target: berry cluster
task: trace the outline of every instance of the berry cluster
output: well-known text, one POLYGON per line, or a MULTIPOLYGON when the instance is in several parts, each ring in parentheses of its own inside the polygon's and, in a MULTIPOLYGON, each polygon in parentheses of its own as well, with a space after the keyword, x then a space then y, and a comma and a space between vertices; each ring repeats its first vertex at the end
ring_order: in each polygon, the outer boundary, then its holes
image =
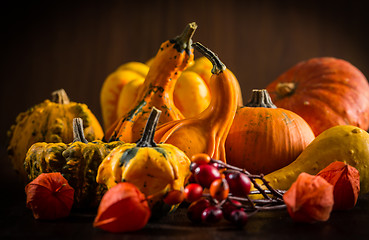
POLYGON ((197 154, 192 157, 192 162, 190 168, 192 174, 189 180, 189 184, 185 188, 183 194, 186 201, 191 203, 188 209, 187 215, 191 221, 197 223, 201 222, 210 223, 216 223, 224 218, 237 226, 244 226, 251 215, 261 210, 267 210, 281 208, 285 207, 283 200, 283 192, 272 188, 265 180, 262 175, 252 175, 245 170, 230 165, 218 160, 210 158, 208 154, 197 154), (254 180, 259 178, 264 188, 254 180), (250 195, 261 195, 257 198, 251 198, 250 195), (251 191, 252 185, 255 190, 251 191))

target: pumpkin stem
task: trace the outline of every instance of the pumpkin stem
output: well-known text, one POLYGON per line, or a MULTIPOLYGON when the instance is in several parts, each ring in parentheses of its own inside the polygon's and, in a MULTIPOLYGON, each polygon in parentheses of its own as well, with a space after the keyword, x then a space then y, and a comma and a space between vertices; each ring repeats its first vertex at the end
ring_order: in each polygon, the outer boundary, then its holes
POLYGON ((269 94, 267 90, 265 89, 253 89, 252 91, 252 95, 250 101, 246 104, 244 105, 247 107, 256 107, 273 108, 277 108, 273 103, 269 94))
POLYGON ((158 109, 154 107, 153 107, 151 111, 150 115, 146 123, 144 131, 139 141, 137 142, 136 147, 156 147, 157 145, 154 140, 155 131, 161 114, 161 111, 158 109))
POLYGON ((178 36, 171 40, 170 41, 170 42, 175 43, 174 48, 179 52, 183 52, 183 50, 187 50, 185 51, 189 52, 192 46, 192 38, 196 29, 197 29, 197 24, 194 22, 190 23, 189 23, 184 30, 181 35, 178 36))
POLYGON ((210 60, 213 65, 213 67, 211 71, 212 74, 216 74, 217 75, 226 70, 226 66, 222 63, 217 55, 209 49, 205 47, 205 46, 198 42, 194 43, 193 42, 192 46, 207 58, 210 60))
POLYGON ((296 88, 296 84, 292 82, 281 82, 283 83, 278 83, 276 87, 276 91, 278 95, 278 96, 283 97, 288 96, 293 94, 296 88))
POLYGON ((79 141, 84 143, 88 143, 84 135, 83 124, 83 120, 80 118, 74 118, 73 121, 73 135, 74 139, 73 142, 79 141))
POLYGON ((51 93, 52 97, 52 101, 56 103, 63 104, 69 104, 70 102, 70 101, 64 89, 60 89, 55 91, 51 93))

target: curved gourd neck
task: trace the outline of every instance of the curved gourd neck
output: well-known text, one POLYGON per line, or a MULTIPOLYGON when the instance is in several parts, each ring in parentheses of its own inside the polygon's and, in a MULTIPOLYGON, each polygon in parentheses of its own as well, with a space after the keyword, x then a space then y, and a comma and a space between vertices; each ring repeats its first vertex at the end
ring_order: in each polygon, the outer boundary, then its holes
POLYGON ((141 98, 148 93, 146 92, 156 93, 156 88, 160 87, 167 93, 171 94, 173 93, 176 82, 180 75, 194 58, 193 53, 192 42, 192 38, 197 27, 196 23, 191 23, 186 26, 182 34, 176 37, 161 44, 161 46, 158 52, 153 61, 145 80, 143 89, 141 93, 141 98))
POLYGON ((193 45, 195 49, 201 52, 204 56, 208 58, 213 65, 213 67, 211 71, 213 75, 210 80, 210 89, 212 94, 212 98, 208 108, 203 111, 199 116, 199 118, 206 119, 211 122, 215 121, 221 125, 221 122, 227 122, 230 118, 229 114, 235 115, 234 114, 237 108, 237 94, 234 86, 234 82, 236 80, 231 72, 226 68, 225 64, 221 62, 217 55, 209 49, 205 47, 200 43, 194 43, 193 45))

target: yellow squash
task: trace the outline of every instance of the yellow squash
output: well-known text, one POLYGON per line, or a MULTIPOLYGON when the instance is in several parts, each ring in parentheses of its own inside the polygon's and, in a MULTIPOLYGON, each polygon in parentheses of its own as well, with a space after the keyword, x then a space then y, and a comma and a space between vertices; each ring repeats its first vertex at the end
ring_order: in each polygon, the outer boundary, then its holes
POLYGON ((305 172, 314 175, 331 163, 337 161, 341 161, 357 169, 360 174, 360 188, 361 194, 369 193, 369 134, 361 128, 349 125, 342 125, 329 128, 315 138, 304 150, 295 161, 285 167, 280 169, 265 176, 270 185, 276 189, 285 190, 289 189, 292 184, 297 178, 300 173, 305 172))

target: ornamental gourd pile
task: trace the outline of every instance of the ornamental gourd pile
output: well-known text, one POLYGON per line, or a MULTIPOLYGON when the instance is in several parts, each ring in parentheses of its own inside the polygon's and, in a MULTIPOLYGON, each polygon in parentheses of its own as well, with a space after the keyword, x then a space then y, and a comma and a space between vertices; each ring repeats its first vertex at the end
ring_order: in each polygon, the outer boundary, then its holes
POLYGON ((249 102, 243 106, 242 92, 237 78, 225 65, 215 53, 200 43, 191 42, 198 25, 190 23, 180 35, 161 44, 156 55, 145 63, 129 62, 120 66, 104 80, 100 94, 103 128, 86 104, 70 102, 64 90, 53 92, 53 101, 47 100, 20 114, 9 132, 8 154, 15 169, 27 183, 44 173, 61 173, 74 190, 74 207, 97 207, 106 191, 123 182, 133 184, 152 212, 153 217, 157 211, 164 213, 174 211, 184 198, 181 194, 190 180, 191 159, 198 154, 204 154, 226 166, 232 166, 254 174, 266 175, 261 178, 269 183, 254 181, 254 185, 266 186, 281 190, 288 190, 302 171, 314 175, 334 161, 346 162, 357 169, 360 174, 360 188, 363 193, 369 192, 369 136, 366 131, 369 127, 369 84, 364 75, 354 66, 343 60, 332 58, 314 58, 296 65, 271 82, 265 89, 255 89, 249 102), (194 59, 194 50, 205 56, 194 59))

